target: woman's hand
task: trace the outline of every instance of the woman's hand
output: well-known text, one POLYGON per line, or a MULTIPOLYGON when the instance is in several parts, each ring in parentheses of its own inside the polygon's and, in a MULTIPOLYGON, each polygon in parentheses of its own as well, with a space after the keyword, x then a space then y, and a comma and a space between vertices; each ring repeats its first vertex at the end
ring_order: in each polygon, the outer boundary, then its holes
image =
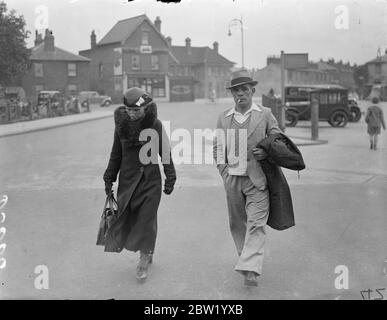
POLYGON ((256 160, 259 161, 266 159, 267 155, 266 151, 264 149, 260 148, 255 148, 251 151, 253 151, 253 154, 256 160))
POLYGON ((105 182, 105 191, 106 195, 109 195, 113 193, 112 187, 113 185, 113 183, 109 182, 105 182))

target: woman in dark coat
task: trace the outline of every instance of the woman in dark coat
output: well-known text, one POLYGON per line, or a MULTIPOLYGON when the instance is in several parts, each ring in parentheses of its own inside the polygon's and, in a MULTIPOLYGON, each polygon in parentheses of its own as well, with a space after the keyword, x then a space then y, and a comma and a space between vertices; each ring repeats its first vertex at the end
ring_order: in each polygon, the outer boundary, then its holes
POLYGON ((109 228, 105 240, 105 251, 114 252, 121 252, 123 248, 135 252, 140 251, 140 260, 137 268, 136 277, 140 280, 146 279, 148 266, 152 261, 155 246, 157 231, 157 211, 160 204, 162 183, 158 160, 158 155, 161 155, 165 176, 164 193, 170 194, 173 190, 176 179, 176 172, 171 158, 169 140, 165 133, 161 122, 157 117, 157 107, 150 96, 142 89, 134 87, 126 91, 124 95, 124 105, 117 108, 114 114, 115 125, 114 140, 109 162, 103 177, 105 184, 105 191, 107 195, 112 193, 112 185, 116 180, 119 172, 119 180, 117 193, 118 213, 109 228), (148 137, 143 138, 144 133, 151 133, 148 137))

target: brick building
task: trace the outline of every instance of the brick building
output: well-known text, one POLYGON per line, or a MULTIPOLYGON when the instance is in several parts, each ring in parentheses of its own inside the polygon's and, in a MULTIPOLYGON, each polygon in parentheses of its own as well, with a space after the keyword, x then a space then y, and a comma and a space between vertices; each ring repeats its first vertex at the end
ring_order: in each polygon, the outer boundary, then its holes
MULTIPOLYGON (((304 68, 291 68, 285 69, 285 85, 310 85, 331 84, 335 84, 343 86, 350 90, 354 90, 355 86, 353 75, 353 71, 351 67, 343 64, 334 64, 321 60, 316 63, 312 62, 308 62, 308 66, 304 68)), ((272 87, 276 95, 281 93, 281 75, 280 58, 276 56, 269 56, 267 59, 267 63, 266 67, 257 70, 253 70, 253 76, 259 83, 257 87, 257 94, 267 94, 272 87)))
POLYGON ((191 47, 189 38, 186 42, 186 46, 171 46, 171 39, 165 38, 161 32, 161 21, 158 16, 153 23, 145 14, 117 22, 107 34, 98 42, 94 30, 90 37, 90 49, 80 51, 79 54, 90 59, 90 75, 91 89, 108 94, 116 103, 122 100, 122 92, 127 88, 137 86, 141 87, 152 95, 157 101, 177 101, 208 97, 208 92, 214 88, 218 91, 218 96, 225 96, 225 81, 229 79, 230 74, 229 70, 233 63, 222 57, 218 52, 218 45, 214 42, 214 48, 204 47, 191 47))
POLYGON ((126 88, 134 86, 141 87, 151 94, 156 100, 169 100, 168 73, 168 69, 169 59, 176 60, 172 55, 169 49, 167 41, 160 32, 161 21, 156 20, 154 25, 145 15, 135 17, 118 21, 108 33, 97 43, 95 34, 92 31, 91 38, 91 49, 80 51, 80 55, 90 58, 91 62, 90 66, 91 88, 98 91, 103 92, 111 96, 115 102, 122 101, 122 93, 126 88))
POLYGON ((173 54, 177 58, 178 62, 170 60, 169 73, 171 80, 178 79, 182 79, 185 77, 190 77, 193 79, 194 87, 194 96, 197 98, 208 98, 214 90, 216 97, 225 97, 227 94, 226 88, 229 83, 231 75, 231 69, 235 64, 219 54, 219 43, 214 41, 212 49, 207 46, 205 47, 197 47, 191 46, 191 38, 185 38, 185 46, 172 46, 172 40, 169 36, 167 39, 173 54))
POLYGON ((86 58, 69 52, 55 46, 55 40, 51 30, 46 29, 44 38, 36 31, 35 45, 31 50, 31 54, 30 58, 32 65, 29 71, 22 79, 22 85, 25 91, 27 97, 35 97, 39 91, 46 90, 58 90, 67 95, 76 94, 80 91, 89 90, 89 66, 90 60, 86 58))
POLYGON ((368 72, 368 82, 364 84, 366 91, 366 96, 372 95, 370 96, 378 95, 383 101, 387 101, 387 48, 384 53, 386 54, 382 55, 379 48, 377 55, 377 57, 367 62, 366 64, 368 72))

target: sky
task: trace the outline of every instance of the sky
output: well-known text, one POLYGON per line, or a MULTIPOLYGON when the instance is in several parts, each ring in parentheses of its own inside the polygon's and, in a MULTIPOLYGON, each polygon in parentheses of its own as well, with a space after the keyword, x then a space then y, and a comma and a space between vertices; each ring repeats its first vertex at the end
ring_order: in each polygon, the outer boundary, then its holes
POLYGON ((114 26, 117 21, 146 13, 152 22, 158 15, 161 20, 161 33, 172 38, 172 45, 184 45, 187 37, 191 38, 191 46, 212 46, 214 41, 219 42, 219 52, 228 59, 236 63, 237 67, 241 66, 242 56, 242 41, 240 23, 232 24, 232 19, 238 19, 243 21, 245 67, 251 68, 263 68, 266 64, 267 55, 279 55, 282 50, 287 53, 308 53, 310 61, 332 58, 358 64, 362 64, 376 57, 378 48, 384 53, 387 48, 387 0, 224 0, 183 0, 179 3, 165 3, 155 0, 135 0, 130 2, 126 0, 6 0, 8 9, 15 9, 17 13, 23 15, 27 24, 27 28, 31 33, 27 43, 29 47, 33 46, 36 28, 42 31, 45 26, 54 32, 56 46, 74 53, 90 48, 90 32, 95 29, 98 42, 114 26), (230 27, 231 36, 227 35, 230 27))

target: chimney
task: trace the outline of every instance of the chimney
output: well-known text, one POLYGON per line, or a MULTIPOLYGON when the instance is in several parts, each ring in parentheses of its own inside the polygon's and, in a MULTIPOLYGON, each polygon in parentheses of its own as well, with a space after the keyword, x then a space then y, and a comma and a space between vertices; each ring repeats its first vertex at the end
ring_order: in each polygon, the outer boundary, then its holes
POLYGON ((169 35, 166 39, 168 43, 169 47, 172 47, 172 39, 169 35))
POLYGON ((213 49, 217 54, 218 52, 219 45, 218 42, 215 41, 213 44, 213 49))
POLYGON ((96 46, 96 35, 94 30, 92 30, 90 37, 91 45, 91 49, 95 48, 96 46))
POLYGON ((188 36, 185 40, 186 44, 186 49, 188 54, 191 54, 191 40, 188 36))
POLYGON ((44 50, 47 51, 55 51, 54 41, 54 37, 52 33, 53 32, 48 29, 45 30, 44 46, 44 50))
POLYGON ((37 29, 35 32, 35 38, 34 45, 36 46, 43 42, 42 35, 38 33, 37 29))
POLYGON ((160 33, 161 31, 161 21, 159 16, 157 16, 155 22, 154 20, 154 24, 156 28, 160 33))

